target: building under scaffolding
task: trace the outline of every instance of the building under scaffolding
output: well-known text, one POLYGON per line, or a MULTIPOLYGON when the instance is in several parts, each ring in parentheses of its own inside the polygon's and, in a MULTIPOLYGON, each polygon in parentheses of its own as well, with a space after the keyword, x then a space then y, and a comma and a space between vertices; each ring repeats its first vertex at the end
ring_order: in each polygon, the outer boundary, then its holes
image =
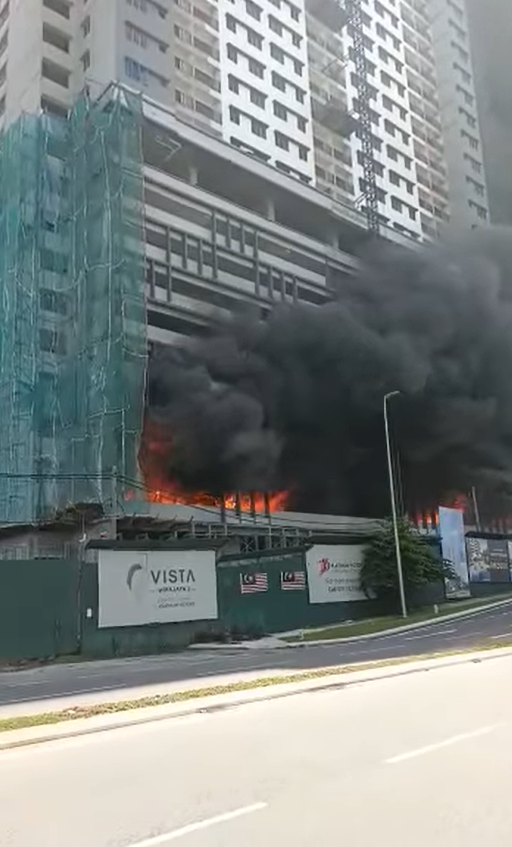
POLYGON ((0 523, 32 522, 72 503, 94 500, 105 503, 111 496, 113 474, 135 477, 137 446, 141 428, 146 350, 143 249, 143 215, 140 98, 126 94, 112 99, 108 110, 80 100, 67 120, 43 115, 25 115, 5 133, 0 152, 0 285, 2 293, 2 331, 0 335, 0 523))
MULTIPOLYGON (((94 102, 83 96, 66 119, 45 115, 25 115, 4 134, 0 149, 0 279, 2 294, 2 332, 0 336, 0 399, 3 417, 0 429, 0 525, 38 523, 84 504, 96 504, 105 512, 124 513, 130 493, 144 501, 137 459, 144 412, 144 387, 148 349, 204 330, 214 316, 223 317, 242 305, 265 317, 278 302, 320 304, 343 294, 344 286, 357 269, 356 253, 369 237, 365 216, 245 153, 182 122, 170 110, 114 83, 94 102)), ((410 242, 391 229, 383 236, 409 247, 410 242)))

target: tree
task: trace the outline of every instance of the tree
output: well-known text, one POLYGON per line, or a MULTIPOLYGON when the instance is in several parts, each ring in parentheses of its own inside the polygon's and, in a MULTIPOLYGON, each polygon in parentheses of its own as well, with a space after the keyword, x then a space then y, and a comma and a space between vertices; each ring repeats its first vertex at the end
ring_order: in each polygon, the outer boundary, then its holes
MULTIPOLYGON (((382 599, 398 598, 399 594, 395 542, 393 524, 391 520, 382 521, 379 529, 365 549, 361 574, 361 587, 367 596, 382 599)), ((415 526, 405 519, 399 519, 398 528, 405 593, 410 596, 412 590, 426 585, 441 582, 449 573, 449 566, 438 557, 431 546, 419 532, 415 526)))

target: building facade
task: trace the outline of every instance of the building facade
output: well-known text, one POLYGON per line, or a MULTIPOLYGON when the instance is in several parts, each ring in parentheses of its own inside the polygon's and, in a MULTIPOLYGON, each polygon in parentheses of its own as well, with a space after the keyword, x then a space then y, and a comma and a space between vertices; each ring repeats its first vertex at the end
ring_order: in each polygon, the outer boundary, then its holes
MULTIPOLYGON (((94 98, 112 81, 124 83, 166 107, 193 126, 232 145, 353 208, 365 209, 365 192, 354 41, 353 0, 341 6, 334 0, 86 0, 4 0, 0 13, 0 127, 13 121, 21 112, 42 109, 62 116, 86 86, 94 98)), ((466 227, 481 226, 488 221, 487 191, 464 0, 360 0, 367 79, 370 87, 373 159, 380 222, 415 240, 436 238, 449 220, 466 227)))
POLYGON ((466 0, 473 60, 476 93, 481 119, 481 130, 483 149, 483 167, 482 156, 477 157, 474 164, 476 179, 485 171, 489 197, 489 210, 492 223, 504 225, 512 225, 512 145, 510 141, 512 134, 512 102, 509 78, 511 64, 510 47, 512 40, 512 4, 506 0, 491 0, 485 5, 477 0, 466 0))

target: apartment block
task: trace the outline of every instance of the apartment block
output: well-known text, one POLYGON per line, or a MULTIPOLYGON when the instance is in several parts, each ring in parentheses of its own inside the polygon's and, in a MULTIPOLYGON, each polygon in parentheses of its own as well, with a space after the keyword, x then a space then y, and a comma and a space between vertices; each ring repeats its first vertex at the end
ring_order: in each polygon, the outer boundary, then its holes
POLYGON ((483 151, 473 70, 468 21, 464 0, 430 0, 422 5, 427 7, 431 22, 432 43, 437 72, 437 83, 442 125, 441 130, 444 142, 445 159, 448 173, 450 211, 453 222, 467 228, 486 226, 489 220, 489 214, 486 179, 483 164, 483 151))
POLYGON ((172 111, 178 118, 332 197, 333 201, 364 212, 367 203, 361 121, 360 82, 356 68, 361 33, 356 30, 354 10, 359 6, 369 99, 373 162, 380 224, 414 240, 435 239, 450 220, 465 227, 485 225, 488 219, 487 191, 464 0, 332 0, 63 0, 4 0, 0 0, 0 126, 12 122, 21 112, 42 110, 63 115, 84 88, 94 100, 112 80, 122 82, 172 111))

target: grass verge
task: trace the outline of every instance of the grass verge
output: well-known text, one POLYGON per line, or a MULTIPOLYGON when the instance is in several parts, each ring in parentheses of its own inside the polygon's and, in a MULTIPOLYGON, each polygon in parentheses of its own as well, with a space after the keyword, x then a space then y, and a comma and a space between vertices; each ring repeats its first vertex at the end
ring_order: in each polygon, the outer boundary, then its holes
POLYGON ((501 648, 512 647, 512 640, 500 644, 492 643, 465 650, 440 652, 424 655, 385 659, 369 662, 316 669, 289 674, 237 682, 224 685, 208 686, 137 699, 79 707, 59 711, 0 719, 0 733, 29 728, 47 726, 92 717, 133 711, 145 708, 175 704, 212 696, 253 690, 315 680, 328 679, 335 676, 341 676, 357 671, 370 670, 409 664, 417 661, 463 655, 468 652, 484 652, 501 648))
POLYGON ((512 592, 508 597, 504 594, 482 600, 453 601, 440 606, 438 614, 434 615, 431 607, 410 614, 405 622, 402 616, 391 616, 375 618, 318 629, 304 631, 303 637, 296 635, 282 638, 282 640, 291 643, 302 641, 330 640, 334 639, 355 637, 370 634, 376 634, 402 626, 416 623, 435 622, 442 618, 455 612, 477 610, 500 600, 512 599, 512 592))

